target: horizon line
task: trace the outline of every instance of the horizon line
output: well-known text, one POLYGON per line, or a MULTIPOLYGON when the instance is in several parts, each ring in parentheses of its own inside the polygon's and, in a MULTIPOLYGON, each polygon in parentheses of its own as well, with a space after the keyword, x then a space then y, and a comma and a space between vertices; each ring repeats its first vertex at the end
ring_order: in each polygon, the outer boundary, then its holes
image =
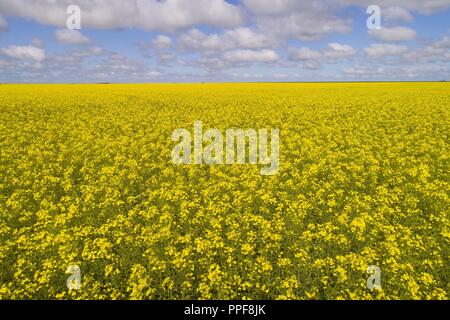
POLYGON ((205 81, 183 82, 47 82, 22 82, 0 82, 0 85, 138 85, 136 84, 145 85, 182 84, 320 84, 359 83, 450 83, 450 80, 376 80, 369 80, 367 81, 216 81, 205 81))

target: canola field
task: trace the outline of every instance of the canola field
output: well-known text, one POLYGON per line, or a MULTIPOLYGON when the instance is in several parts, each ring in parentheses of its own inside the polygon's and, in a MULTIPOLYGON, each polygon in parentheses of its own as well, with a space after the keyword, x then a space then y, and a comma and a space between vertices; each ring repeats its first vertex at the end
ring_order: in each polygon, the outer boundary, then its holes
POLYGON ((337 84, 212 84, 158 85, 0 85, 0 299, 450 299, 450 190, 449 163, 450 85, 445 83, 337 84), (196 119, 209 128, 280 128, 280 166, 277 175, 263 176, 256 165, 175 165, 171 159, 173 130, 180 128, 191 130, 196 119), (68 290, 66 270, 73 265, 80 266, 82 288, 68 290), (377 266, 381 271, 381 290, 368 290, 368 266, 377 266))

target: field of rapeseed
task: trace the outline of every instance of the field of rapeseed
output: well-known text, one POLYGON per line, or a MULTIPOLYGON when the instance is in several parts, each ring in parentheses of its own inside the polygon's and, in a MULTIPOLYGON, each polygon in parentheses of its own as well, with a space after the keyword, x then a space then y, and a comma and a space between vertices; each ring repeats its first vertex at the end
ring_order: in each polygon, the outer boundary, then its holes
POLYGON ((450 85, 443 83, 378 84, 76 85, 0 85, 0 299, 413 299, 450 299, 449 127, 450 119, 450 85), (178 128, 190 128, 197 119, 209 128, 280 128, 280 165, 278 173, 272 176, 262 176, 257 165, 173 165, 171 133, 178 128), (66 285, 68 266, 78 265, 81 272, 81 289, 69 291, 66 285), (367 267, 377 265, 381 271, 381 290, 370 291, 367 287, 367 267))

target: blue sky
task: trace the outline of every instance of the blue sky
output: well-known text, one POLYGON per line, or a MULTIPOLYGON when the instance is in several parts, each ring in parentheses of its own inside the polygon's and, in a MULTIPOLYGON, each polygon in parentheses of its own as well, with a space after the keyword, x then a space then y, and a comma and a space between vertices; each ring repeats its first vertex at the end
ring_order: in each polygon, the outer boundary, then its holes
POLYGON ((0 82, 9 83, 43 82, 47 83, 72 82, 132 82, 300 81, 395 81, 450 80, 450 0, 431 0, 427 1, 405 0, 319 0, 311 1, 289 0, 131 0, 127 1, 117 0, 0 0, 0 82), (81 11, 79 31, 67 28, 67 7, 77 5, 81 11), (368 5, 376 5, 380 8, 381 24, 377 29, 369 29, 366 22, 369 16, 366 12, 368 5))

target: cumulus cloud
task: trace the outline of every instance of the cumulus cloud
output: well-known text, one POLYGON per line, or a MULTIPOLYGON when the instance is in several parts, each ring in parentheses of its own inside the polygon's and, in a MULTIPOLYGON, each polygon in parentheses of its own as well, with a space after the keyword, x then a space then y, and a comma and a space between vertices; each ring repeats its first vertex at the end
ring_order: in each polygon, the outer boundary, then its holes
POLYGON ((343 68, 341 71, 344 76, 352 77, 350 79, 369 79, 390 80, 394 79, 403 80, 406 78, 412 79, 431 80, 441 80, 436 77, 437 74, 450 76, 450 69, 448 66, 432 65, 424 63, 426 64, 417 64, 412 66, 392 65, 383 66, 365 65, 359 65, 343 68))
POLYGON ((223 40, 228 43, 235 47, 245 48, 252 49, 264 48, 269 46, 273 43, 268 37, 261 33, 255 32, 249 28, 241 27, 235 29, 226 31, 223 36, 223 40))
POLYGON ((357 51, 352 47, 348 45, 336 43, 330 43, 327 50, 325 51, 324 55, 329 58, 334 59, 338 59, 350 57, 355 55, 357 51))
POLYGON ((291 59, 296 60, 306 61, 307 60, 316 60, 321 59, 322 55, 319 51, 313 50, 309 48, 303 47, 299 48, 290 48, 289 51, 289 55, 291 59))
POLYGON ((379 40, 384 41, 394 42, 399 41, 405 41, 414 40, 417 35, 414 29, 404 27, 394 27, 390 28, 383 28, 376 30, 368 30, 369 35, 379 40))
POLYGON ((157 56, 160 63, 163 64, 168 64, 172 62, 176 59, 176 55, 172 53, 163 52, 159 52, 157 56))
POLYGON ((295 9, 300 9, 300 2, 295 0, 243 0, 244 5, 252 12, 256 14, 263 15, 276 15, 283 14, 295 9))
POLYGON ((382 68, 370 66, 350 66, 342 69, 341 71, 346 75, 362 77, 372 76, 378 74, 383 73, 384 69, 382 68))
POLYGON ((227 75, 237 79, 253 79, 253 80, 257 79, 259 80, 264 78, 264 75, 260 73, 230 73, 232 74, 227 74, 227 75))
POLYGON ((163 77, 164 73, 157 69, 149 68, 143 60, 139 59, 131 58, 116 52, 105 50, 99 47, 94 46, 90 47, 85 46, 81 47, 75 47, 65 51, 52 54, 49 54, 41 71, 42 75, 51 79, 55 79, 55 77, 63 77, 65 82, 137 82, 157 81, 163 77))
MULTIPOLYGON (((377 0, 376 3, 378 5, 383 9, 382 14, 384 11, 384 9, 392 7, 399 7, 409 11, 417 12, 423 14, 431 14, 436 12, 441 11, 450 7, 450 0, 430 0, 426 1, 422 0, 377 0)), ((331 0, 334 2, 338 2, 344 5, 358 5, 363 7, 367 7, 374 4, 374 0, 331 0)))
POLYGON ((410 22, 414 20, 414 18, 412 14, 407 9, 397 6, 392 6, 394 7, 389 7, 384 9, 382 12, 384 20, 389 22, 392 21, 403 21, 410 22))
POLYGON ((248 63, 261 63, 274 62, 278 60, 279 58, 278 54, 275 51, 266 49, 262 50, 246 50, 242 49, 240 50, 236 50, 225 53, 223 57, 225 61, 235 63, 239 63, 243 62, 248 63))
MULTIPOLYGON (((266 33, 276 38, 292 38, 302 40, 315 40, 327 34, 346 33, 351 31, 351 20, 342 18, 336 14, 339 10, 349 6, 360 6, 366 8, 370 5, 374 4, 372 0, 325 0, 307 1, 285 0, 242 0, 245 6, 255 17, 256 22, 261 29, 266 33)), ((413 0, 379 0, 376 4, 382 8, 382 16, 385 22, 398 21, 412 21, 414 18, 411 12, 417 12, 423 14, 431 14, 446 9, 450 7, 450 0, 435 0, 431 1, 413 0)), ((415 38, 415 32, 412 30, 393 29, 375 34, 380 37, 389 39, 393 38, 408 39, 415 38), (387 31, 392 31, 388 35, 387 31)), ((396 40, 386 40, 389 41, 398 41, 396 40)))
POLYGON ((311 11, 305 11, 293 12, 285 15, 275 16, 264 16, 257 18, 257 23, 260 29, 273 38, 278 39, 295 39, 307 41, 317 40, 327 34, 346 33, 351 31, 351 19, 342 19, 332 15, 327 11, 313 10, 311 11))
POLYGON ((325 51, 324 49, 323 52, 310 49, 306 47, 296 48, 291 48, 288 50, 290 59, 294 60, 307 61, 320 60, 323 62, 334 62, 334 60, 352 57, 356 54, 357 50, 352 47, 348 45, 336 43, 330 43, 325 51))
POLYGON ((443 37, 443 38, 434 44, 435 47, 440 48, 446 49, 450 49, 450 37, 446 36, 443 37))
POLYGON ((294 11, 298 11, 310 9, 328 7, 333 8, 337 8, 354 5, 361 6, 366 8, 371 5, 376 4, 385 9, 390 9, 390 13, 395 12, 399 18, 401 15, 403 18, 407 17, 406 11, 414 11, 425 14, 430 14, 450 7, 450 0, 430 0, 426 1, 422 0, 377 0, 374 4, 374 0, 321 0, 309 1, 287 0, 243 0, 244 5, 253 13, 261 15, 274 15, 283 14, 294 11))
POLYGON ((94 46, 85 48, 72 50, 59 54, 57 54, 51 57, 52 61, 66 65, 77 65, 84 61, 86 58, 99 57, 105 54, 105 51, 100 47, 94 46))
POLYGON ((41 62, 45 60, 46 59, 46 55, 45 51, 41 48, 40 48, 33 46, 17 46, 13 45, 6 48, 1 49, 1 53, 11 58, 22 60, 31 60, 37 62, 41 62))
POLYGON ((422 47, 417 48, 408 52, 402 56, 404 63, 412 64, 421 63, 433 63, 442 62, 446 63, 450 62, 450 37, 446 36, 437 41, 431 43, 422 47))
POLYGON ((159 35, 153 39, 151 45, 152 43, 152 47, 159 50, 170 48, 172 45, 172 40, 170 37, 162 35, 159 35))
POLYGON ((42 24, 56 26, 61 28, 66 25, 67 15, 66 10, 69 5, 78 4, 82 7, 82 27, 103 29, 126 28, 137 28, 147 30, 172 31, 196 25, 205 24, 218 27, 234 27, 240 25, 243 21, 243 15, 239 7, 224 0, 167 0, 163 1, 153 0, 101 0, 83 1, 61 0, 57 1, 41 0, 1 0, 0 5, 0 12, 5 16, 14 16, 34 20, 42 24))
POLYGON ((321 52, 305 47, 299 48, 288 48, 288 56, 290 60, 294 61, 298 61, 302 62, 300 66, 304 69, 313 70, 318 70, 321 66, 323 56, 321 52))
POLYGON ((408 47, 403 45, 387 44, 372 44, 372 45, 364 49, 365 52, 369 57, 376 58, 392 56, 399 56, 408 52, 409 48, 408 47))
POLYGON ((0 60, 0 68, 8 68, 13 66, 13 65, 10 61, 0 60))
POLYGON ((184 49, 190 49, 212 51, 228 50, 240 48, 241 49, 257 49, 266 48, 270 46, 272 42, 264 35, 251 30, 250 28, 241 27, 230 30, 226 30, 223 34, 206 34, 197 29, 193 29, 186 33, 182 34, 179 38, 179 45, 184 49))
POLYGON ((119 61, 108 61, 107 58, 111 53, 105 51, 99 47, 89 47, 83 46, 61 52, 50 54, 47 59, 43 73, 51 77, 55 77, 62 76, 65 82, 69 79, 77 78, 76 82, 82 82, 87 81, 96 82, 99 74, 102 73, 117 72, 115 69, 104 67, 111 62, 115 62, 119 63, 119 61))
POLYGON ((256 23, 261 30, 272 38, 277 39, 283 39, 292 38, 302 40, 316 40, 327 34, 340 33, 348 33, 351 29, 351 20, 341 18, 336 15, 334 10, 340 7, 334 0, 299 1, 295 0, 243 0, 243 4, 255 17, 256 23))
POLYGON ((163 73, 158 71, 152 70, 151 70, 147 72, 146 75, 147 76, 151 78, 155 78, 159 77, 163 75, 163 73))
POLYGON ((222 50, 227 48, 227 44, 226 44, 221 41, 221 37, 217 34, 211 34, 209 35, 204 33, 197 29, 192 29, 187 33, 183 34, 179 37, 178 41, 181 47, 185 49, 208 50, 216 51, 217 50, 222 50))
POLYGON ((171 37, 164 35, 158 35, 150 41, 146 42, 145 41, 138 44, 138 48, 143 56, 150 59, 156 57, 161 64, 167 64, 175 59, 175 55, 171 51, 173 45, 173 41, 171 37))
POLYGON ((72 44, 79 45, 88 44, 90 43, 90 39, 77 30, 61 29, 56 31, 55 30, 54 36, 58 43, 63 44, 72 44))

